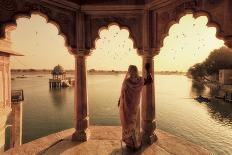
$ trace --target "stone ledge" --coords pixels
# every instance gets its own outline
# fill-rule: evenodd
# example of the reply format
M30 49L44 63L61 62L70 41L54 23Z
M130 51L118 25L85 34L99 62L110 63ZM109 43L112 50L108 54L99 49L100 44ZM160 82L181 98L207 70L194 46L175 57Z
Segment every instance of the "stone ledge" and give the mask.
M71 142L71 136L75 129L70 129L46 136L25 144L20 147L16 147L16 148L8 150L3 154L13 154L15 155L28 154L78 154L83 155L81 154L92 155L120 155L137 154L141 155L166 154L168 155L173 154L183 155L192 154L196 154L207 155L212 153L203 148L187 141L181 139L163 131L157 129L156 133L158 137L158 141L151 145L143 146L140 150L135 153L130 152L125 146L125 144L121 142L121 127L117 126L91 126L90 129L91 134L90 139L86 142Z

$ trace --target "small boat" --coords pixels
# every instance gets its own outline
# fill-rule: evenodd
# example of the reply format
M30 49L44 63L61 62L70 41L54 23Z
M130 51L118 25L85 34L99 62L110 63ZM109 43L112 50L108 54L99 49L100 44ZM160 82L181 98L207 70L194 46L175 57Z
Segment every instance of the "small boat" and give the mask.
M28 78L24 75L20 75L22 76L18 76L15 78Z
M211 101L209 98L203 97L201 95L197 97L194 99L200 103L205 102L207 103Z
M67 81L63 81L62 83L62 87L70 87L72 85Z

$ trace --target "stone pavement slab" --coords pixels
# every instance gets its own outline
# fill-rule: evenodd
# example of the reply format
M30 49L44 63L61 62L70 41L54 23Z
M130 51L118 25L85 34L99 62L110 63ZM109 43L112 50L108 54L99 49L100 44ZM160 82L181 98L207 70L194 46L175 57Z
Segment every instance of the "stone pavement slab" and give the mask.
M156 142L151 145L145 145L139 150L135 152L127 149L125 145L121 140L121 126L91 126L90 131L91 135L89 140L85 142L71 142L71 136L75 129L70 129L46 136L25 144L20 147L18 147L8 150L5 154L19 155L32 154L56 155L60 154L65 155L171 155L169 154L178 155L208 155L212 153L203 148L199 146L158 129L156 131L158 138Z

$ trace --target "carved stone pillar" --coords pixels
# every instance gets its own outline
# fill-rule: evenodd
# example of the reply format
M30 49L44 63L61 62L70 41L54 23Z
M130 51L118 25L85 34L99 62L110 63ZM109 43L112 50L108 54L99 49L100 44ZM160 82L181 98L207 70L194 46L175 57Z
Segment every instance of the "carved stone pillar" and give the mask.
M75 55L75 95L74 104L75 114L74 118L75 122L75 128L76 130L72 136L72 140L75 141L87 141L90 133L89 133L88 129L89 125L89 115L87 89L86 70L86 56L85 51L79 51L77 55Z
M10 142L11 148L20 146L22 143L22 106L23 102L19 101L21 102L12 102L12 108L11 119L12 123L11 132L11 137Z
M156 141L157 138L154 132L156 128L155 113L155 90L154 86L155 82L154 75L154 61L153 59L154 55L150 54L143 54L143 67L142 74L143 72L143 77L145 77L147 76L147 72L145 68L145 66L148 62L150 65L150 71L149 71L152 75L153 79L153 83L148 85L145 85L143 89L142 96L142 103L141 107L142 117L142 132L143 142L150 144Z

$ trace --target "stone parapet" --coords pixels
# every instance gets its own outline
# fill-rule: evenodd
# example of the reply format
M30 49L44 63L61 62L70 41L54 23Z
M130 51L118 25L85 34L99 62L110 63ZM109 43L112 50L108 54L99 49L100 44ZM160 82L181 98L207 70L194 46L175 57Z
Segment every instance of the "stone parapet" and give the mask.
M125 144L121 140L121 126L91 126L89 127L91 134L90 139L86 142L75 142L71 141L71 137L75 129L70 129L49 135L45 137L41 138L25 144L20 147L16 147L5 152L6 155L9 154L75 154L79 155L83 154L90 155L94 155L98 154L103 155L115 154L120 155L122 154L127 155L132 154L132 152L126 148ZM175 136L161 130L157 129L156 133L159 140L151 145L144 145L141 149L136 152L141 155L164 154L168 155L173 154L183 155L190 154L195 154L208 155L212 153L203 148L187 141L179 138Z

